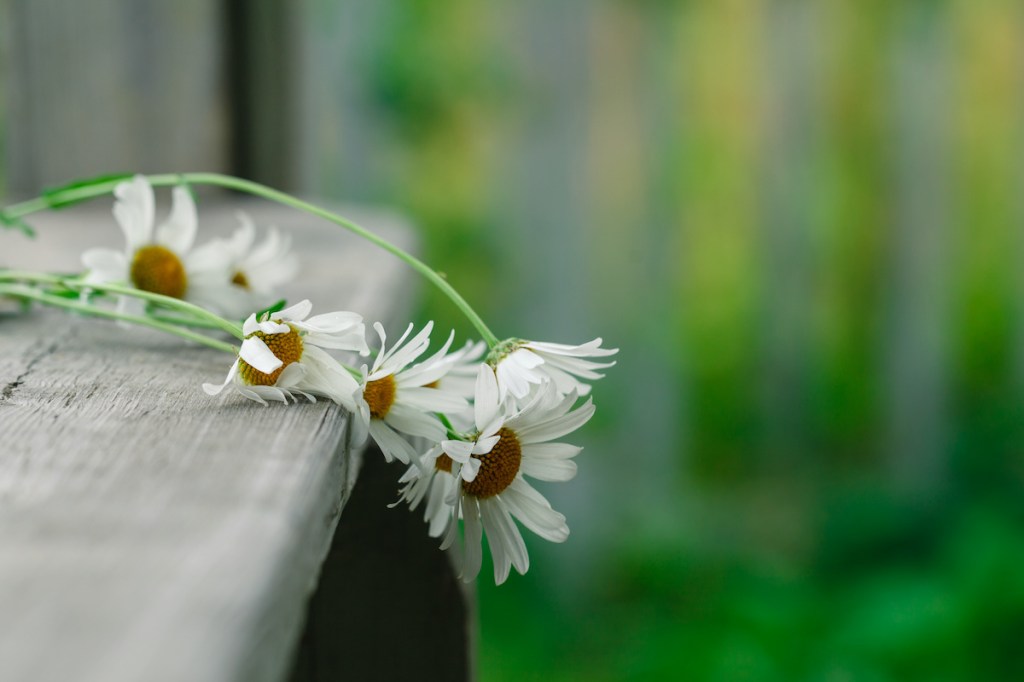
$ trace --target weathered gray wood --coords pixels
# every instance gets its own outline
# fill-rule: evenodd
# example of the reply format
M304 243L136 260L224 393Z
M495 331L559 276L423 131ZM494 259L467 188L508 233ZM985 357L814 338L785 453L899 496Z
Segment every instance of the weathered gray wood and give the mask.
M108 322L40 311L0 320L0 680L278 680L287 674L291 653L300 633L306 603L359 465L344 448L348 415L332 404L263 407L237 398L211 399L200 390L202 381L221 381L232 357L143 330L125 330ZM260 204L249 208L258 223L293 227L306 268L286 293L292 300L308 296L319 311L343 308L361 311L369 321L407 312L409 279L402 263L334 228L293 212ZM107 204L100 209L46 215L35 221L41 239L33 244L12 233L0 233L3 260L26 267L75 270L81 249L98 243L117 244L120 238ZM368 214L363 221L406 243L410 238L392 216ZM201 207L200 221L234 226L228 208Z
M10 42L3 68L7 71L9 117L7 138L8 182L11 192L31 192L76 177L123 171L154 172L228 169L227 93L225 89L224 21L222 4L203 0L92 0L83 3L60 0L0 0L0 13Z

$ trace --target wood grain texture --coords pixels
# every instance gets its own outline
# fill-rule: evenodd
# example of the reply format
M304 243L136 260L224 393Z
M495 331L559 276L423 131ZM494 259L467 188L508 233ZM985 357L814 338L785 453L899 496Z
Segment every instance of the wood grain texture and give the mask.
M266 408L235 397L209 398L199 389L203 381L220 381L232 361L229 355L139 329L126 330L108 322L40 310L28 314L0 316L0 680L277 680L285 677L304 616L306 598L313 589L340 512L354 483L359 461L344 448L348 414L328 402ZM352 309L388 324L408 313L410 278L401 262L324 223L278 207L248 204L257 224L292 228L305 266L301 281L286 292L290 299L312 298L315 310ZM30 243L11 233L0 233L0 261L25 267L75 270L81 249L98 244L116 245L121 238L106 205L34 219L41 239ZM348 214L408 245L410 234L392 215ZM200 206L201 223L233 228L230 206Z

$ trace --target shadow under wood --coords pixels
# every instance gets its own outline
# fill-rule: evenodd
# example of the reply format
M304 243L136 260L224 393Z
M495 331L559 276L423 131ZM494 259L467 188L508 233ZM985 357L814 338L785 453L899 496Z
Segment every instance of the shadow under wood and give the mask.
M357 483L342 513L315 592L311 597L306 625L295 659L291 682L332 682L338 680L394 680L403 679L456 681L472 679L475 617L471 601L456 577L446 554L438 549L439 540L428 536L421 509L411 513L407 506L386 507L397 499L397 481L406 468L399 463L386 464L380 451L373 446L366 452Z

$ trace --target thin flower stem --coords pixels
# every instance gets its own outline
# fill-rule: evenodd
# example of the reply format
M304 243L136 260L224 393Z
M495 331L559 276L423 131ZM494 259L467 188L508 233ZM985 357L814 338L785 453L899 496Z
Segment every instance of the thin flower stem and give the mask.
M54 274L34 272L0 269L0 281L5 282L26 282L45 283L58 285L62 285L66 278Z
M448 417L443 413L435 413L438 418L445 427L448 435L450 439L459 440L465 440L462 434L456 430Z
M0 270L0 282L9 281L32 282L51 284L74 290L88 289L105 293L131 296L187 315L203 323L189 326L199 326L220 329L241 340L245 337L239 325L224 319L197 305L178 299L126 286L109 283L94 283L75 278L62 277L46 273L5 270Z
M108 293L132 296L174 311L180 312L211 324L211 328L218 328L240 340L244 340L244 334L240 325L225 319L199 306L183 300L137 289L132 287L108 283L102 284L87 283L83 281L77 281L69 282L65 281L66 286L76 289L90 289Z
M219 323L213 322L196 318L189 318L173 315L163 315L156 313L150 313L146 316L163 323L186 327L201 329L215 329L222 330L223 328Z
M80 312L93 316L117 320L148 327L200 343L212 348L237 355L238 349L235 345L225 342L147 317L130 315L90 305L74 299L67 299L52 295L27 286L12 284L0 284L0 294L24 300L32 300L47 305Z
M163 174L146 176L153 186L168 186L182 183L215 185L248 193L315 215L352 232L400 258L443 292L470 321L491 349L497 345L498 339L464 298L441 275L417 258L359 225L339 215L264 185L232 176L214 173L184 173L180 174ZM8 207L2 213L9 218L14 219L54 206L62 206L110 193L124 178L99 179L95 184L77 185Z

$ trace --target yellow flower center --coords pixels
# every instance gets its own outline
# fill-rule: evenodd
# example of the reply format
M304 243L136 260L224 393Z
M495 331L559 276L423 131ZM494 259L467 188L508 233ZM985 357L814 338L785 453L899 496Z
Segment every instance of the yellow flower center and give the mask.
M442 453L435 461L435 470L451 473L453 461L446 453Z
M231 279L231 283L247 291L251 291L251 286L245 274L241 271L236 271Z
M472 457L480 460L480 469L473 481L462 481L462 488L466 493L482 499L492 497L501 493L512 484L520 468L522 457L521 445L513 431L507 428L503 428L498 431L499 440L488 454L480 455L472 455Z
M301 359L303 350L303 342L297 330L293 326L288 333L282 333L268 334L261 331L254 332L250 337L254 336L260 338L283 364L278 368L269 374L259 371L240 358L239 363L239 373L245 383L249 385L274 385L285 368L289 365Z
M368 382L364 390L364 398L369 406L371 418L384 419L395 401L396 386L395 381L391 374L381 379Z
M187 287L187 279L184 266L176 254L163 246L155 245L147 245L136 251L131 264L130 276L135 287L141 290L176 298L183 298Z

